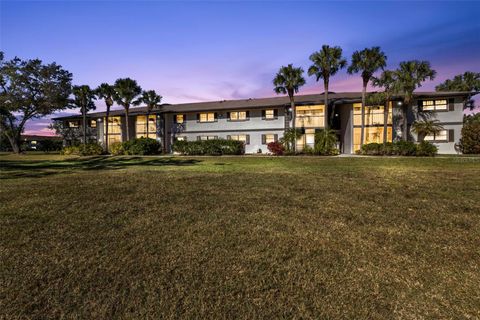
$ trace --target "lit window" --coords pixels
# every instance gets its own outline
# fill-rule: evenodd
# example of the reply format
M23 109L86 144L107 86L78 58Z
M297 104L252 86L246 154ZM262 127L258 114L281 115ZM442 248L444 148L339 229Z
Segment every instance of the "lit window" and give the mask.
M324 127L324 105L312 105L310 106L300 106L296 107L296 128L307 127Z
M184 136L180 136L175 138L177 139L175 140L180 141L185 141L188 139Z
M230 112L230 118L228 118L232 121L236 121L245 120L247 119L247 112L245 111L237 111L233 112Z
M232 140L241 141L245 143L246 145L248 140L248 139L247 135L233 135L229 136L229 139Z
M68 123L68 127L72 128L76 128L79 127L79 122L77 121L69 121Z
M265 137L265 143L268 144L272 142L275 142L275 135L273 134L266 134Z
M217 136L201 136L197 137L200 138L197 140L213 140L217 139Z
M113 143L118 142L122 142L122 138L121 133L122 133L121 126L121 118L119 117L109 117L108 120L108 144L110 145ZM107 123L104 117L103 125L104 123L104 134L106 131Z
M383 143L383 126L381 127L366 127L364 133L364 144L373 143ZM360 144L361 138L361 128L355 126L354 130L353 143L354 143L353 147L353 151L359 150L361 143ZM393 134L391 125L387 129L387 142L392 142L392 136Z
M179 114L177 115L176 116L176 123L179 124L183 124L185 119L184 120L184 116L183 114Z
M275 110L271 109L267 109L266 111L265 109L265 119L275 119Z
M422 106L424 111L439 111L437 110L443 111L448 110L448 104L447 100L443 99L444 100L428 100L422 101Z
M437 133L429 135L425 135L424 140L429 141L440 142L444 142L448 141L448 130L442 130Z
M90 127L92 128L96 128L97 127L97 123L96 120L91 120L90 123Z
M365 125L383 125L384 121L384 106L365 106ZM361 104L356 102L353 106L353 119L354 125L361 125ZM387 124L392 124L392 107L391 102L389 106Z
M200 113L199 116L199 122L214 122L215 120L215 113Z
M156 137L156 119L155 115L149 115L148 121L148 134L147 131L147 117L143 115L140 115L136 117L136 136L137 138L144 137Z

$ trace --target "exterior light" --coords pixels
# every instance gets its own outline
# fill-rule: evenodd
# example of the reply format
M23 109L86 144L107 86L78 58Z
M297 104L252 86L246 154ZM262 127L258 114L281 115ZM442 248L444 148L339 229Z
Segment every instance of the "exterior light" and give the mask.
M97 120L98 122L102 122L102 118L98 118Z
M399 102L398 100L397 105L401 106L403 104L400 100Z

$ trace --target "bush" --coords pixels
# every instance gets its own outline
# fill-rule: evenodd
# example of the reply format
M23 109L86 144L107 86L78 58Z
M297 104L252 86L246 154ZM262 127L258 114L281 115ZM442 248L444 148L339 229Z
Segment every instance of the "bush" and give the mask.
M470 115L465 117L464 124L462 130L462 136L460 140L459 147L461 152L465 154L480 154L480 112L474 115Z
M418 144L417 145L416 156L430 156L432 157L436 155L438 151L438 148L434 145L431 143L427 141L423 141Z
M433 156L437 154L438 148L432 144L427 141L424 141L418 144L411 142L407 141L398 141L393 143L389 142L384 145L383 143L374 143L364 144L358 154L369 155L382 155L389 156L393 155L404 156Z
M397 155L406 156L415 156L417 148L415 143L410 141L406 141L400 140L402 141L396 141L393 145L393 154Z
M338 155L339 151L337 148L337 137L336 133L332 130L321 130L315 133L315 137L314 154L321 155Z
M244 143L241 141L231 140L217 139L212 140L186 141L175 141L173 145L173 151L185 155L239 155L244 153Z
M124 153L123 143L121 142L115 142L109 145L109 152L113 155L123 155Z
M278 156L283 155L284 155L285 151L285 147L282 143L278 141L274 141L267 144L267 147L269 151L273 154Z
M77 155L86 156L99 155L103 153L103 149L102 146L96 143L87 143L89 144L84 144L64 147L61 152L61 154L66 155Z
M146 138L142 137L138 138L132 140L123 142L122 144L123 154L130 155L153 155L161 153L161 147L160 143L156 140L151 138ZM119 152L121 150L115 150Z

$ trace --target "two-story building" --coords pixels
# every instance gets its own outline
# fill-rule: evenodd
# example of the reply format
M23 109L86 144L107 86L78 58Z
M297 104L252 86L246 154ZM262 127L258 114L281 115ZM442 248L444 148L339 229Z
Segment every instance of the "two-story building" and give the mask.
M147 116L145 107L131 109L129 123L130 138L145 137L155 138L161 142L165 152L171 152L173 141L178 140L187 140L230 139L244 141L246 153L268 153L267 144L282 138L285 130L294 126L300 129L302 133L297 142L297 150L302 150L306 145L313 146L316 131L325 127L325 110L323 94L299 95L295 97L296 107L294 120L288 97L278 97L254 99L228 100L208 102L160 105ZM410 132L410 126L415 120L423 118L439 120L444 129L437 134L420 138L430 141L439 147L439 153L456 153L455 145L459 142L463 120L463 106L468 93L462 92L417 92L413 106L409 109L408 118L409 140L418 141L419 137ZM329 110L333 117L331 128L337 132L340 151L344 153L353 153L360 148L361 126L361 92L346 92L344 93L329 93ZM365 106L365 143L383 142L384 118L384 106ZM395 96L389 104L387 120L387 141L393 141L401 137L403 124L403 100L401 96ZM127 140L124 110L112 110L108 119L108 138L110 143ZM104 143L106 120L104 111L88 114L90 131L95 132L91 137L100 143ZM78 116L55 118L67 128L73 125L77 129L81 124ZM67 136L64 143L69 143Z

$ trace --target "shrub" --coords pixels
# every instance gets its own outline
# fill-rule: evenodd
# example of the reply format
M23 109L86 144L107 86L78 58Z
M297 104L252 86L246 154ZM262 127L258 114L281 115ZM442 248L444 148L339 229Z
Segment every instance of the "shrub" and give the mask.
M309 145L305 145L302 151L303 154L310 155L314 155L315 153L315 152L314 148L310 147Z
M173 151L185 155L239 155L244 153L244 143L241 141L231 140L217 139L212 140L186 141L175 141L173 145Z
M434 145L431 143L427 141L423 141L418 144L417 145L416 156L430 156L432 157L436 155L438 151L438 148Z
M426 141L416 144L412 142L407 141L398 141L393 143L389 142L384 145L383 143L374 143L364 144L361 149L356 153L366 155L384 155L389 156L393 155L408 156L433 156L438 152L438 148L432 144Z
M462 136L460 140L459 147L461 152L465 154L480 154L480 113L476 113L475 115L466 116L462 130Z
M159 154L161 151L161 147L160 143L156 140L151 138L146 138L142 137L127 141L122 143L123 154L132 155L150 155Z
M68 155L77 155L86 156L99 155L103 153L103 149L102 146L96 143L90 143L86 144L83 144L71 146L64 147L61 152L61 154Z
M283 137L280 142L283 144L284 149L284 153L288 153L293 152L293 147L297 139L301 137L303 133L300 129L296 128L290 128L285 131Z
M314 154L321 155L335 155L339 154L339 150L337 148L337 137L336 133L332 130L320 130L315 133L315 139Z
M60 140L52 140L46 139L41 141L40 142L38 148L39 151L49 152L54 151L60 151L62 150L63 142Z
M393 154L395 155L408 156L415 156L416 154L416 144L413 142L400 140L402 141L396 141L393 145Z
M267 144L267 147L269 151L273 154L278 156L283 155L284 155L285 151L285 147L281 142L275 141Z
M109 145L109 152L113 155L122 155L124 154L123 143L121 142L114 142Z

